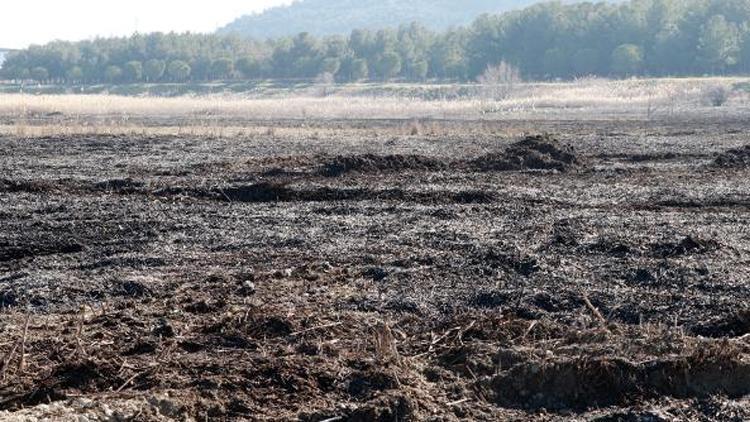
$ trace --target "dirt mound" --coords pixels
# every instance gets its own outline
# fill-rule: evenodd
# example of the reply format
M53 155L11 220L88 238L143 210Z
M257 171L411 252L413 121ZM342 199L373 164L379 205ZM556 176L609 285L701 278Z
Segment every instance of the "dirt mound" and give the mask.
M484 204L493 202L497 199L492 192L477 190L445 191L406 191L398 188L377 190L365 188L313 187L290 188L285 183L262 182L254 184L210 189L201 189L177 187L164 188L153 192L154 195L164 197L183 196L220 201L249 203L300 202L372 201L385 201L412 202L429 204L438 203L473 204Z
M711 338L734 337L738 337L750 334L750 308L730 314L727 316L717 318L695 325L691 330L693 334Z
M240 186L223 189L217 189L218 195L232 202L281 202L293 200L296 198L295 192L281 184L267 183L259 183L257 184Z
M448 167L447 163L439 159L416 155L385 155L363 154L365 155L347 156L339 156L324 164L321 171L324 176L331 177L337 177L345 174L354 172L359 173L377 173L414 170L421 171L433 171L442 170Z
M479 171L511 171L534 170L553 170L563 172L570 170L580 164L571 146L562 145L559 141L548 135L540 135L527 137L519 142L513 144L501 153L491 153L477 158L469 162L469 167Z
M53 183L46 181L37 181L15 180L2 178L0 181L0 192L15 193L42 193L56 190Z
M594 407L629 404L639 399L665 396L678 397L707 397L718 394L723 394L729 397L741 397L750 393L750 367L735 351L710 348L685 357L639 363L617 358L575 359L549 363L533 362L517 365L510 370L495 377L490 383L495 400L502 406L532 409L584 409Z
M651 249L656 256L665 258L670 257L675 257L693 255L706 253L719 248L715 242L688 236L676 243L668 242L662 242L651 245Z
M750 167L750 144L736 149L732 149L720 154L715 158L714 163L715 166L725 168L746 168Z
M524 254L514 248L502 249L495 247L487 247L476 251L471 262L482 268L492 270L503 270L510 273L516 273L525 277L529 277L540 270L537 260L533 257Z
M116 375L117 369L105 364L98 363L90 360L75 362L69 362L56 366L49 376L37 386L23 393L4 398L0 403L0 410L16 409L64 399L70 394L90 393L115 388L122 384L123 380Z

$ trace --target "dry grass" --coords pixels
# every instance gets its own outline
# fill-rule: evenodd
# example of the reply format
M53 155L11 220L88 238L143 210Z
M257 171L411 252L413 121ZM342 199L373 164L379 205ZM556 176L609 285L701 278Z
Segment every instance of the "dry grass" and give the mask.
M0 114L8 116L22 116L24 108L31 119L61 114L67 117L84 116L106 117L125 120L135 116L164 117L184 117L209 120L219 117L259 120L323 118L328 119L343 119L421 117L441 117L450 118L470 117L478 111L479 102L473 99L454 101L432 101L398 98L368 98L332 97L322 98L298 96L281 99L249 99L230 95L218 96L167 98L155 97L129 97L98 95L45 95L35 96L16 94L0 94Z
M730 88L737 84L750 82L750 78L638 79L618 81L590 78L571 82L518 84L508 96L496 101L470 95L450 100L431 100L409 97L409 89L404 89L404 95L394 94L383 96L362 95L355 87L345 87L335 95L321 98L302 92L282 98L252 98L235 95L167 98L161 97L129 97L105 95L42 95L0 94L0 114L10 126L0 127L0 132L12 132L20 136L31 136L50 132L79 133L130 133L145 130L142 126L159 127L168 133L208 133L219 136L236 132L248 121L260 122L281 119L304 120L337 119L433 119L480 120L611 118L652 119L683 115L704 115L714 113L744 116L750 111L748 93ZM724 107L713 107L705 98L707 90L717 86L727 87L731 90ZM413 126L410 132L422 133L426 128ZM418 88L439 89L434 86L425 85ZM472 91L481 92L481 87L475 86Z
M548 110L567 111L579 110L592 112L596 109L600 113L642 114L649 111L670 114L693 111L706 106L705 99L706 89L718 86L730 88L739 83L748 82L748 79L734 78L653 79L635 79L614 81L595 78L588 78L568 83L536 83L520 85L509 99L497 102L496 106L503 110L536 111ZM737 108L748 107L748 94L733 91L730 106Z

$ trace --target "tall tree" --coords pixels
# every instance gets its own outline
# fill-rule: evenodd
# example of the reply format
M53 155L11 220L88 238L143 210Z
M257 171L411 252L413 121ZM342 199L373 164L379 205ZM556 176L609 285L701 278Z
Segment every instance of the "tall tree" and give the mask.
M125 79L129 82L139 82L143 80L143 65L140 61L134 60L126 63L123 69L123 75Z
M731 66L737 64L740 51L739 31L735 24L728 22L723 15L716 15L711 17L701 29L698 50L699 55L698 58L708 72L720 72Z
M613 51L611 59L611 69L614 74L620 76L631 76L639 74L641 71L643 63L643 53L641 47L631 44L624 44L619 46Z
M167 69L167 73L170 78L175 82L184 82L189 78L191 73L191 69L189 65L185 62L181 60L173 60L168 64Z
M376 63L376 72L383 80L387 80L391 79L400 73L402 66L401 57L396 53L392 51L387 51L377 58Z
M49 72L46 68L41 66L38 66L31 69L30 74L31 78L37 82L42 83L48 81L50 76Z
M108 83L113 84L118 83L122 79L123 73L122 69L119 66L111 65L106 68L104 74L105 78Z
M146 62L144 66L144 75L147 81L152 83L160 80L163 76L165 72L166 66L165 62L163 60L155 59L151 59Z
M231 78L234 72L234 68L235 66L234 61L230 58L225 57L215 60L212 64L211 71L213 78L220 79L226 79Z

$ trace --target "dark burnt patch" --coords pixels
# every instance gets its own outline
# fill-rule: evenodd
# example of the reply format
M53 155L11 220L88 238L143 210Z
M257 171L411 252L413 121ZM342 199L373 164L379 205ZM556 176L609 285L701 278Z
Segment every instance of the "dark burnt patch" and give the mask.
M350 173L358 173L362 174L369 173L399 172L412 171L439 171L444 170L450 166L445 160L417 155L385 155L363 154L365 155L345 156L338 156L323 164L321 174L327 177L338 177Z

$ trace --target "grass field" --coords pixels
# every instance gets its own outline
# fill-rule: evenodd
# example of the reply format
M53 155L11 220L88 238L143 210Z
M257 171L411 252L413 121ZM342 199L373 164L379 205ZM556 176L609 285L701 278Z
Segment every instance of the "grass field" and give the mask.
M279 93L273 90L262 90L253 94L216 94L208 96L157 97L151 96L79 95L0 94L0 113L6 118L25 118L29 124L42 124L54 117L53 121L97 118L125 123L130 119L166 118L194 122L209 122L213 119L271 120L286 119L401 119L418 118L441 119L512 119L601 118L624 117L642 119L665 118L689 114L741 115L749 110L750 93L745 89L750 79L732 78L672 79L611 81L600 79L588 79L564 83L524 83L503 90L503 98L488 98L486 93L496 91L480 86L422 86L360 85L330 88L326 96L320 96L320 88L311 87ZM725 105L713 107L711 93L717 89L726 90Z

